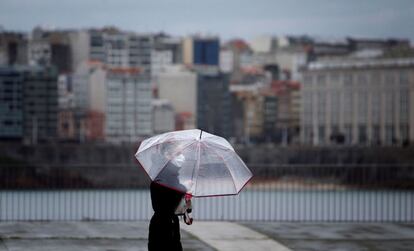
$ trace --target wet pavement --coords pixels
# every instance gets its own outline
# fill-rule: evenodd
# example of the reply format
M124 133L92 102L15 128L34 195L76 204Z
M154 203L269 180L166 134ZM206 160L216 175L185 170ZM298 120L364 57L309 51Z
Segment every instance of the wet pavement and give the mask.
M195 251L229 250L243 250L248 249L258 251L262 250L335 251L414 251L414 224L382 223L296 223L260 222L195 222L194 226L182 227L181 233L184 250ZM26 222L0 222L0 251L79 251L128 251L147 250L148 221L80 221L52 221L34 222L28 221Z
M34 251L136 251L147 250L148 222L75 222L54 221L50 222L0 222L0 251L25 251L29 250ZM197 250L204 251L213 251L214 249L210 247L185 231L181 231L182 243L185 250L193 251Z
M323 250L336 251L414 251L414 224L382 223L284 223L250 222L243 224L246 226L270 237L293 250L298 251L319 251Z

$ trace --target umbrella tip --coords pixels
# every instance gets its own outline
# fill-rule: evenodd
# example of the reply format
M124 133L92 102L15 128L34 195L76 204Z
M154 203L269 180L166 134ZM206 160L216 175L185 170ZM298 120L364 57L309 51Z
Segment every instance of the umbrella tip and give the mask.
M199 138L201 141L202 132L204 131L200 130L200 134Z

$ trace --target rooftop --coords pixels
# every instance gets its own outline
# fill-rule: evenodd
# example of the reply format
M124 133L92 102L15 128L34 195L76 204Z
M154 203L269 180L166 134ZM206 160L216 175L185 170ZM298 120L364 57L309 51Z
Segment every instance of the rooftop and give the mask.
M338 60L340 59L322 61L318 61L310 63L305 69L310 71L315 70L338 69L364 68L374 68L395 67L407 67L414 66L414 58L399 58L385 59L377 58L373 59L371 58L365 59L357 58L359 59L351 58L347 59Z

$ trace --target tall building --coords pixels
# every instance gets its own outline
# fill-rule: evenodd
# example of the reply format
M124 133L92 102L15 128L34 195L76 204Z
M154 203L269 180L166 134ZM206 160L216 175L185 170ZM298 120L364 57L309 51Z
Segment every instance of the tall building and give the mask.
M229 76L217 71L213 72L207 71L204 72L192 70L183 66L169 67L169 71L159 74L159 98L169 100L174 108L176 115L178 128L182 129L199 128L224 137L228 137L232 136L232 109L231 104L232 100L229 88Z
M23 136L23 90L24 78L22 72L12 67L0 67L0 134L0 138L5 139L21 139Z
M153 43L153 49L159 51L170 51L172 55L172 63L175 64L182 64L183 62L182 39L178 37L172 37L168 35L161 33L162 34L157 34L154 36Z
M89 56L93 53L91 53L91 49L93 44L92 42L93 36L93 32L90 32L90 33L86 30L72 30L74 31L70 31L68 35L70 47L72 63L72 71L76 71L76 70L82 62L88 61L89 60L93 58Z
M75 107L72 82L72 74L62 74L58 76L58 136L59 140L70 141L75 141L77 138L76 132Z
M271 82L270 89L268 93L272 93L277 99L277 118L276 122L277 142L281 142L282 144L286 144L299 141L298 140L300 128L300 90L301 86L298 82L287 80L277 80Z
M159 74L158 81L158 94L160 99L164 99L170 101L174 109L177 114L185 114L185 128L188 129L196 128L197 118L197 74L181 65L177 65L168 67L166 71Z
M150 80L146 75L142 74L136 69L130 69L114 68L108 70L106 89L106 117L105 130L106 140L114 143L135 142L140 139L144 139L152 134L152 108L151 104L152 100L152 93Z
M142 73L150 74L151 70L152 35L146 34L139 34L121 31L115 28L105 28L101 30L90 30L89 33L90 37L89 40L89 59L95 61L99 61L111 67L134 68L140 68Z
M414 58L398 59L375 59L345 59L333 61L315 62L308 65L303 71L303 78L301 120L301 139L303 143L318 145L329 144L337 141L349 144L359 144L363 145L372 144L390 145L414 140L414 85Z
M262 139L265 131L270 125L272 119L275 119L270 116L269 112L271 107L268 107L270 100L266 103L265 97L268 96L261 93L262 85L258 83L253 84L234 84L230 86L230 89L233 94L235 98L235 103L241 107L241 112L237 115L240 117L235 117L235 120L241 120L241 125L236 125L242 128L236 128L238 134L237 136L239 141L246 143L254 142L258 141ZM266 118L266 128L264 122ZM264 111L266 115L270 117L265 117ZM270 109L264 109L265 107ZM271 125L273 127L276 125Z
M28 54L30 64L35 65L48 66L52 66L56 67L59 73L67 73L72 71L72 57L70 41L70 31L62 30L44 30L38 27L32 31L31 38L29 41Z
M219 56L220 46L218 37L208 37L194 36L192 37L188 37L184 39L183 44L183 63L190 66L196 65L217 66L219 65Z
M160 134L165 132L174 131L175 127L175 114L174 109L171 104L168 100L167 100L156 99L152 101L153 129L153 133L156 134Z
M151 75L155 78L162 72L166 70L166 66L167 67L173 64L173 51L169 50L152 50L151 55Z
M232 112L232 100L229 88L229 75L218 72L215 74L206 74L200 73L198 74L197 89L197 127L208 132L227 138L231 137L233 135Z
M232 40L223 45L220 51L220 69L225 73L231 73L231 82L234 83L240 82L242 77L242 72L243 68L252 66L253 53L247 43L239 39L235 39L237 40Z
M4 67L0 68L0 90L2 102L0 104L0 138L18 139L28 143L36 143L42 141L55 140L57 136L57 111L58 107L57 72L51 68L14 66L16 67Z
M23 70L24 74L23 103L23 132L25 141L35 143L39 141L44 141L55 140L57 137L57 127L58 123L57 119L58 111L58 86L57 82L58 78L57 70L55 68L43 67L31 67Z
M101 141L105 140L105 123L106 101L106 87L107 71L103 63L96 61L86 61L79 65L79 66L72 76L72 89L74 105L73 114L75 120L76 136L77 140L82 141Z
M22 33L12 32L0 32L0 65L23 65L28 63L27 53L28 39L26 35Z

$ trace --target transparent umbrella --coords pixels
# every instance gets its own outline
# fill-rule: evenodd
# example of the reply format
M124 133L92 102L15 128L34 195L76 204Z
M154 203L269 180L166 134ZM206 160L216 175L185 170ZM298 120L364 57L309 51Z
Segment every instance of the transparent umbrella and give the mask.
M170 132L162 134L147 139L142 142L135 156L151 179L153 181L170 188L198 197L228 195L234 195L238 193L252 177L252 173L234 150L228 141L221 137L196 129Z

